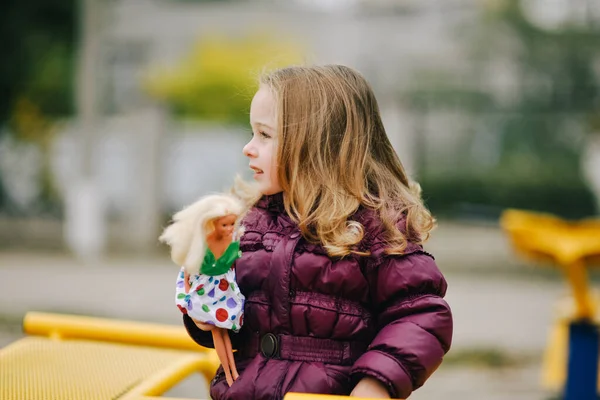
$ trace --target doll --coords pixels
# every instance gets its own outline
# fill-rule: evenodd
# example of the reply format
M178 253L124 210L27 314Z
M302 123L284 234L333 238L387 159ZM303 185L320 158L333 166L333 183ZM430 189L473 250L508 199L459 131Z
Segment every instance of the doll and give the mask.
M244 204L240 199L228 194L207 195L175 214L173 218L173 223L165 229L159 240L171 246L171 259L181 267L176 284L176 304L183 313L188 315L196 322L212 326L211 330L216 351L224 370L227 382L230 386L238 377L228 330L239 331L243 322L244 298L236 283L234 263L241 255L239 240L243 230L239 226L239 220L244 210Z

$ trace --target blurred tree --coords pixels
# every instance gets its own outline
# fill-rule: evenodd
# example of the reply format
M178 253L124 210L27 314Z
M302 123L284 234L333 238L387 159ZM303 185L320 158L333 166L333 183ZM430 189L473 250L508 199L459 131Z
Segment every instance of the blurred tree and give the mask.
M21 140L34 143L39 147L42 159L41 162L40 188L41 204L46 208L56 205L59 199L55 186L51 170L51 146L59 125L53 120L46 117L38 104L32 101L27 96L23 96L16 101L10 122L11 128L16 132L16 136Z
M238 2L242 2L246 0L176 0L180 2L195 3L222 3L227 2L231 3Z
M0 14L0 41L2 45L2 54L4 62L0 63L0 135L12 132L19 138L31 141L41 146L43 152L49 144L51 132L51 120L69 115L73 112L72 91L73 51L76 34L76 15L77 9L75 0L4 0ZM49 177L46 170L43 176L43 197L52 198ZM7 201L0 180L0 208Z
M571 203L577 210L564 210L565 202L549 197L545 200L531 197L530 207L581 217L593 211L593 202L581 179L579 157L583 142L582 135L595 132L600 112L600 78L595 70L600 57L600 26L591 19L583 21L568 21L563 24L549 28L536 25L524 10L522 0L494 0L491 7L484 8L480 22L464 30L470 63L461 74L437 69L421 75L418 85L409 92L407 97L414 108L424 114L441 109L471 115L474 127L465 146L465 153L469 153L476 135L492 135L498 152L497 162L489 168L472 168L472 160L461 153L466 173L463 178L471 182L486 182L485 196L462 201L482 202L500 207L515 206L526 207L528 203L515 189L529 185L538 189L544 185L553 186L552 194L556 195L564 188L564 197L580 196ZM500 88L492 82L498 63L508 69L510 77ZM442 182L438 178L429 176L431 182Z
M2 43L2 55L5 62L0 64L0 125L5 125L9 120L18 99L25 96L38 104L44 114L52 116L63 116L72 113L72 55L76 31L76 5L75 0L4 0L0 17L0 39Z
M204 38L197 43L188 56L177 65L171 68L155 68L149 71L145 86L149 94L169 104L175 113L182 117L237 124L248 124L249 103L256 89L258 76L264 68L272 68L302 61L302 52L300 46L289 41L276 40L271 36L260 34L253 34L237 39L215 36Z
M575 121L586 134L594 131L590 125L593 115L600 112L600 83L594 69L600 55L600 28L589 21L582 25L574 21L551 30L538 27L528 19L523 11L521 0L507 0L491 17L497 21L500 29L507 29L518 42L514 52L518 67L519 83L516 99L511 109L505 111L514 115L506 119L501 127L503 135L503 161L509 165L514 161L520 163L526 157L537 162L535 169L539 171L547 171L553 175L569 179L579 175L579 147L568 141L574 137L569 131Z

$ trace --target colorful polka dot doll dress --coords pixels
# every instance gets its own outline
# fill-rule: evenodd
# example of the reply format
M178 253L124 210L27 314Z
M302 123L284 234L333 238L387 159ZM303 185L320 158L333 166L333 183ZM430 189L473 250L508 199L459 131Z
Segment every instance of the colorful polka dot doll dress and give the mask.
M206 253L200 268L200 274L189 276L189 284L190 290L186 294L185 275L185 270L182 266L177 279L176 288L176 304L181 311L196 320L222 328L238 332L242 325L245 299L236 284L236 277L234 262L241 256L240 245L239 241L232 241L223 254L217 260L211 250L206 245Z

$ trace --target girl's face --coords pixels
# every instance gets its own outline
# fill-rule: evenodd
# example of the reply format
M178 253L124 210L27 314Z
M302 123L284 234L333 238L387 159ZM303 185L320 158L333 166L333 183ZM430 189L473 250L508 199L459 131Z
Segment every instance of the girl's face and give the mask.
M261 193L265 195L270 195L278 193L282 191L278 178L277 154L278 142L275 98L271 90L265 87L261 87L257 92L252 100L250 112L250 122L252 129L252 138L248 144L243 148L243 154L249 158L249 166L254 172L254 180L258 183L258 187Z
M218 237L226 238L231 237L233 232L236 219L236 215L231 214L229 215L215 219L213 223L214 225L214 234Z

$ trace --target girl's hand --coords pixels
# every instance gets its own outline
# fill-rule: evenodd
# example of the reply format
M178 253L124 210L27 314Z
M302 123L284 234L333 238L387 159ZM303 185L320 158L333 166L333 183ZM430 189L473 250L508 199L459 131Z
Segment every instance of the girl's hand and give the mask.
M215 325L208 324L192 319L196 325L197 327L203 331L212 331L215 327Z
M367 376L360 380L351 393L350 396L354 397L375 398L391 398L387 390L384 385L374 378Z

